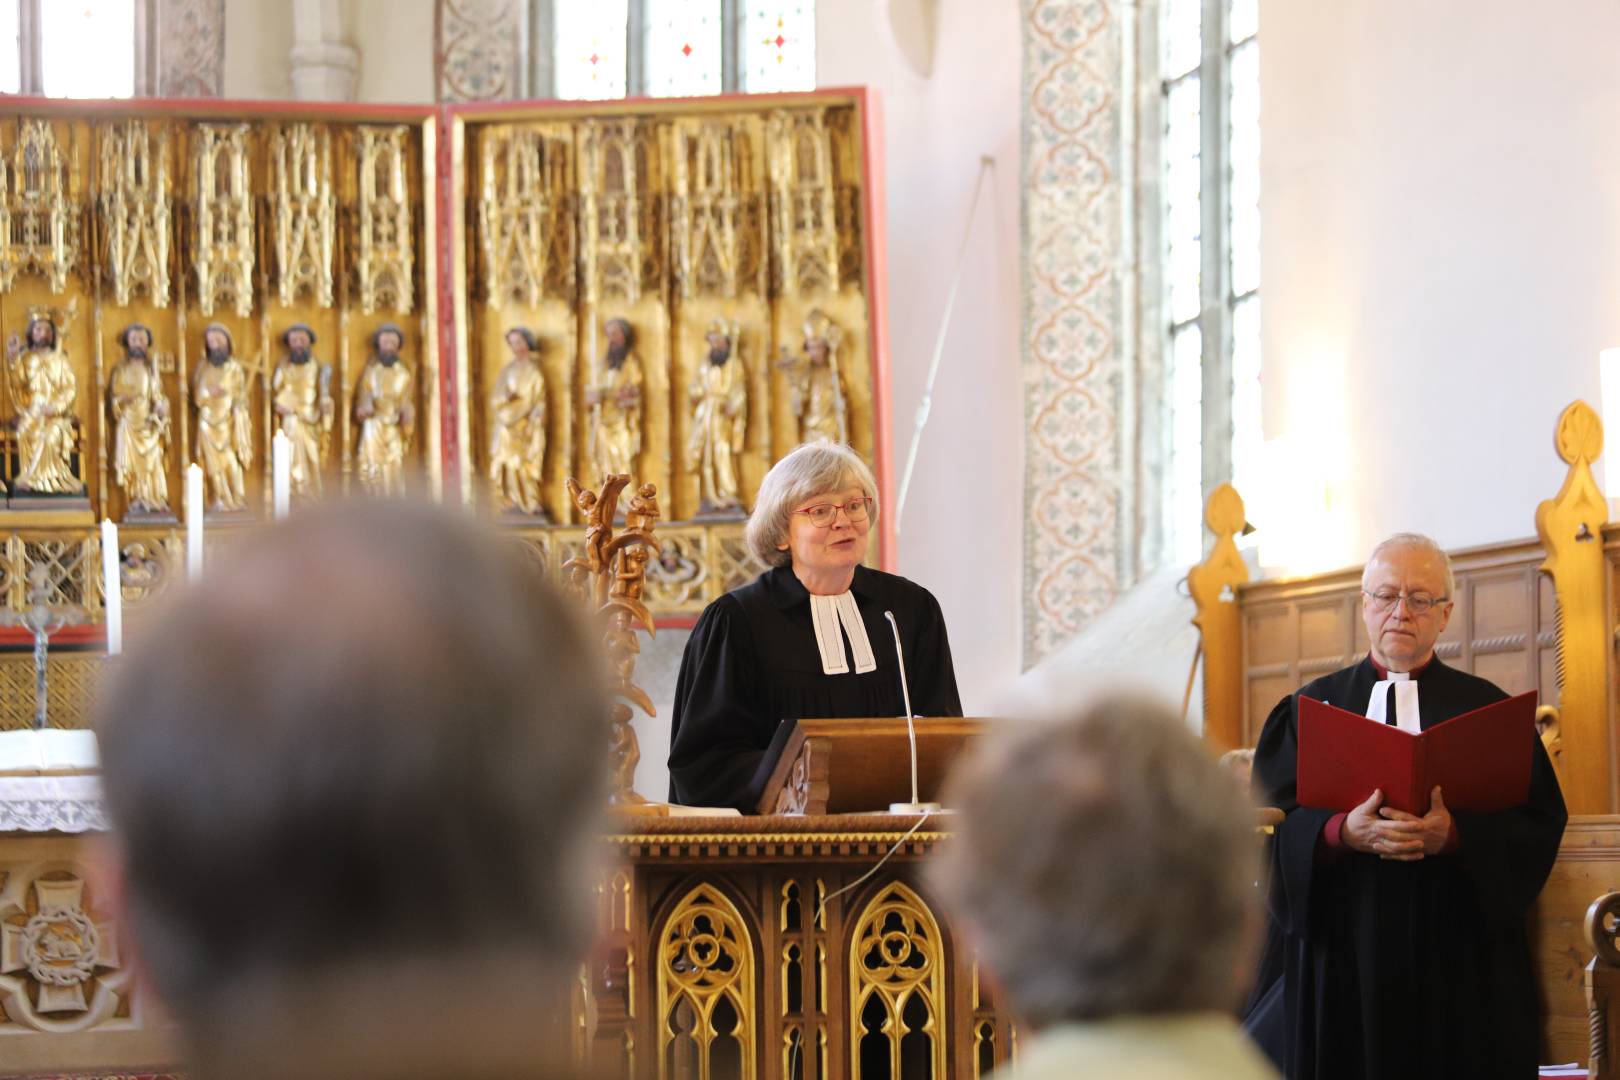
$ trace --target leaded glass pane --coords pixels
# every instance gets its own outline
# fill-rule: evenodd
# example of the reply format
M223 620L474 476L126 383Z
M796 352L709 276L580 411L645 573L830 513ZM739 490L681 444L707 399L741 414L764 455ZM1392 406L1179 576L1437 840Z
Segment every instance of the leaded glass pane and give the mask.
M1229 209L1232 295L1240 296L1260 286L1260 105L1259 98L1258 39L1252 38L1232 52L1230 71L1230 171Z
M1258 0L1230 0L1228 11L1228 39L1230 43L1238 43L1256 35L1258 31Z
M125 98L133 96L135 79L135 0L53 0L40 4L41 26L42 91L46 96L80 98Z
M1240 492L1256 490L1260 482L1263 440L1261 362L1261 307L1259 293L1252 293L1234 305L1232 322L1233 436L1233 482Z
M1164 145L1167 277L1171 323L1178 324L1197 317L1200 310L1201 246L1200 82L1196 75L1171 84L1166 101L1166 128Z
M722 88L722 15L719 0L646 0L645 63L646 93L658 97L711 95L720 93Z
M1162 52L1163 62L1162 75L1167 81L1198 69L1201 53L1201 16L1202 0L1165 0L1161 29Z
M20 67L20 31L18 10L19 0L0 0L0 93L17 93L21 90Z
M1175 560L1184 563L1197 562L1202 553L1202 477L1202 334L1196 323L1174 334L1171 344L1171 436L1169 480L1172 542Z
M627 66L626 55L628 0L575 0L556 4L554 51L556 96L563 99L598 100L624 97L627 91Z
M749 0L744 11L742 31L742 90L755 93L810 90L815 88L815 5L813 0Z

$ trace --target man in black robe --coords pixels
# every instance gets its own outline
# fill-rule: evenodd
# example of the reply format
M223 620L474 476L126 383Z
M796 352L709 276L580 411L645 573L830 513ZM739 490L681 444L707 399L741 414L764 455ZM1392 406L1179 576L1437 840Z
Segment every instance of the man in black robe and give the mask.
M1368 658L1309 683L1272 710L1257 744L1253 780L1256 798L1287 813L1273 840L1270 960L1281 968L1281 989L1261 995L1247 1023L1263 1045L1281 1045L1283 1071L1292 1080L1535 1077L1539 1058L1541 1007L1524 920L1553 866L1567 814L1555 774L1539 739L1530 731L1533 759L1529 799L1514 810L1486 813L1449 810L1438 787L1424 817L1384 808L1378 791L1348 813L1299 806L1296 797L1297 701L1300 694L1410 730L1424 729L1507 696L1490 682L1441 664L1433 649L1452 612L1453 577L1445 553L1425 537L1401 533L1375 548L1363 576L1363 614L1371 644Z

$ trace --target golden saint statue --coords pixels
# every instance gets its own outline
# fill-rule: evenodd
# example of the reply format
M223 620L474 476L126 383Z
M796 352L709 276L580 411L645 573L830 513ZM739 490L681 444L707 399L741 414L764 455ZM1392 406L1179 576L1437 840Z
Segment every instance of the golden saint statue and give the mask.
M537 360L538 343L532 332L523 326L509 330L505 339L513 357L503 368L489 397L490 447L489 476L502 512L545 517L541 498L546 439L547 404L545 378Z
M644 375L641 359L634 349L634 330L623 317L606 320L603 327L608 343L605 370L586 392L585 403L589 411L588 457L596 467L599 480L618 474L634 476L642 439L642 390Z
M246 369L233 356L234 342L228 330L221 323L210 323L204 331L204 360L198 364L193 376L193 396L197 411L197 438L199 455L208 487L208 510L230 513L246 511L245 472L253 463L253 435Z
M793 357L786 345L782 346L782 359L779 365L788 372L793 398L793 410L800 420L800 443L824 441L842 444L848 441L847 408L836 352L842 336L840 328L822 310L814 309L807 316L803 325L805 354L802 360Z
M34 311L28 327L26 348L13 333L7 341L7 376L13 402L18 464L13 486L17 492L52 493L82 493L83 485L72 469L72 456L76 447L74 406L76 397L76 377L59 340L58 327L49 315Z
M136 322L125 328L118 339L126 355L110 372L108 396L113 425L113 469L116 482L125 489L129 515L169 515L166 451L170 428L170 413L160 376L150 355L152 336L149 328Z
M399 358L405 335L398 325L388 322L381 325L372 336L373 356L362 371L356 393L355 416L361 425L357 452L359 479L368 494L388 496L405 494L405 459L415 424L412 370Z
M289 353L275 367L272 380L272 405L291 447L290 486L292 495L308 498L318 497L322 490L322 466L335 414L335 407L331 392L331 366L314 360L311 349L316 340L313 330L306 324L297 323L283 333L282 340Z
M716 317L705 336L710 350L688 389L694 408L688 440L686 467L698 474L700 494L699 515L729 515L741 513L737 459L744 447L747 419L747 372L733 351L738 338L736 324Z

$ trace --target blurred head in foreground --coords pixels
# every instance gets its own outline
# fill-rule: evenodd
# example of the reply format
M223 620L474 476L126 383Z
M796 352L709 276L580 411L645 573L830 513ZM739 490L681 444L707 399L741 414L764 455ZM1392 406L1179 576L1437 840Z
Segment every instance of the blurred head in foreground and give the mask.
M368 502L318 507L238 543L140 630L103 689L98 722L106 796L114 819L123 910L142 968L183 1029L195 1075L264 1075L300 1056L351 1075L441 1069L472 1076L476 1062L436 1062L435 1024L459 1027L443 1046L459 1053L492 1041L522 1060L556 1034L537 1020L537 997L562 986L589 944L586 898L606 768L605 708L596 653L574 613L509 546L445 511L403 502Z
M982 739L953 775L946 804L959 812L956 835L935 864L936 882L1004 989L1015 1014L1037 1030L1116 1017L1233 1010L1240 1001L1257 914L1252 908L1259 850L1245 794L1168 708L1144 698L1112 696L1065 720L1026 725Z

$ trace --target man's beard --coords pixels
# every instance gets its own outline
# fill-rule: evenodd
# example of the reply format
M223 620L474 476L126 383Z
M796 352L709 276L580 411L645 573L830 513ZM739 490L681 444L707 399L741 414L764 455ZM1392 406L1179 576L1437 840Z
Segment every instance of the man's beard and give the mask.
M609 345L607 351L607 362L609 367L615 369L621 367L629 352L629 345L626 343L621 345Z
M731 353L730 345L720 347L712 347L709 353L709 360L712 365L719 366L725 364L729 358Z
M305 364L310 360L311 354L309 348L295 348L290 350L289 358L293 364Z
M205 350L207 359L214 366L222 366L229 359L231 354L229 348L209 348Z
M127 350L127 359L145 361L149 357L146 348L137 346L130 346Z
M392 367L398 362L399 356L398 351L379 351L377 355L378 360L383 366Z

